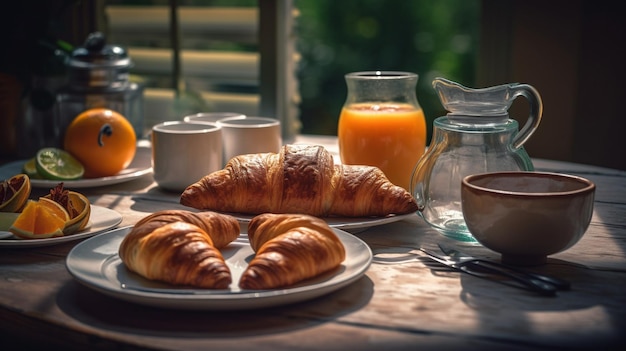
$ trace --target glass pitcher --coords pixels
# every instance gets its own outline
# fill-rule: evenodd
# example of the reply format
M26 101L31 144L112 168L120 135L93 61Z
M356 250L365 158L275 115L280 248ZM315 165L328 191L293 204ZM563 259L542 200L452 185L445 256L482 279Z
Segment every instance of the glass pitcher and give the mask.
M430 146L422 158L416 164L413 172L410 191L418 203L420 216L431 226L447 237L466 242L475 242L464 221L461 206L461 180L467 175L486 172L515 170L530 171L534 170L533 164L523 146L537 128L541 120L543 107L539 93L531 85L514 83L479 89L472 89L442 78L436 78L433 82L433 87L438 94L442 104L448 112L446 116L439 117L433 121L433 135ZM508 109L518 96L523 96L528 100L530 107L529 117L523 128L518 133L518 121L509 118Z
M415 164L424 153L426 144L426 125L424 113L418 102L416 95L417 74L408 72L379 71L349 73L345 77L348 90L347 97L341 112L338 125L338 140L341 159L343 164L355 164L375 166L381 169L392 183L409 190L412 171Z

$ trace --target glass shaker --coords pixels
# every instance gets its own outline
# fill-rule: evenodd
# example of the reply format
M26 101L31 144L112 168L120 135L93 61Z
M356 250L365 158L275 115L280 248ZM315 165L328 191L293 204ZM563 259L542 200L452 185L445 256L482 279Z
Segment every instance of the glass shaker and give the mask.
M419 214L426 222L445 236L464 242L476 242L464 222L461 204L461 182L464 177L471 174L499 171L534 171L532 162L523 145L536 130L541 120L543 107L539 93L531 85L514 83L480 89L472 89L442 78L437 78L432 82L442 104L448 112L446 116L436 118L433 123L433 136L427 152L416 165L412 175L411 192L419 206ZM515 99L520 96L526 97L530 106L530 114L523 128L518 133L518 121L509 118L508 110Z
M411 175L414 165L424 153L426 141L426 124L423 111L418 102L416 95L417 74L408 72L379 71L349 73L345 77L348 89L347 97L341 112L338 125L338 139L341 161L345 164L355 164L375 166L381 169L392 183L409 190Z
M102 107L117 111L127 118L132 125L138 139L144 137L143 94L143 86L129 80L129 70L132 66L132 62L125 49L119 46L107 45L105 37L102 33L96 32L89 35L85 41L84 46L76 48L72 53L68 61L68 82L59 92L57 98L58 109L55 124L54 134L61 146L66 129L74 118L84 111L91 108Z

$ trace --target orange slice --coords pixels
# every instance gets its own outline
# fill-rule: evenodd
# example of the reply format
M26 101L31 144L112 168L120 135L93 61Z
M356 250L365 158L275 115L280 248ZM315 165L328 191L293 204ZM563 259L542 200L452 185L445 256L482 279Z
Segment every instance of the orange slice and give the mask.
M69 216L65 210L60 206L61 211L55 206L45 202L29 200L21 214L17 217L15 221L9 229L15 236L25 239L36 239L63 236L63 230L65 223L69 220Z
M50 199L43 197L39 199L39 205L48 209L51 213L64 220L64 222L68 222L71 219L69 214L63 206L56 202Z

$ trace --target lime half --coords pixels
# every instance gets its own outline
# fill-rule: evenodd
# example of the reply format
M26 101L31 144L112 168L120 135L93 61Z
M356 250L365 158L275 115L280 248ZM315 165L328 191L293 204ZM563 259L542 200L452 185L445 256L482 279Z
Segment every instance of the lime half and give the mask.
M58 180L73 180L81 178L84 173L84 168L82 164L70 154L62 149L54 148L43 148L37 152L35 159L37 172L43 177L47 179Z

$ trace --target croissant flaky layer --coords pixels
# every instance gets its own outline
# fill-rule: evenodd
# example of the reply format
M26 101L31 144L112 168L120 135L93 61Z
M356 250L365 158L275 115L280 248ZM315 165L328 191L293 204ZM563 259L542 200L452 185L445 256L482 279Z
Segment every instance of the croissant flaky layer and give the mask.
M255 255L241 276L239 286L244 289L252 289L259 290L286 287L314 277L339 267L344 260L346 255L344 246L332 229L322 220L313 216L290 214L272 214L268 213L254 217L248 227L248 236Z
M214 213L192 213L188 211L178 211L174 210L158 212L148 216L138 222L120 244L119 255L122 261L128 269L148 279L162 281L171 284L213 289L223 289L228 288L232 281L231 273L224 259L215 242L219 243L221 248L239 236L240 232L239 224L236 219L230 216Z
M270 213L302 213L319 217L338 216L354 217L385 216L391 214L403 214L417 211L417 204L411 195L404 189L391 183L379 168L367 166L335 165L331 154L321 146L301 145L285 145L278 154L270 153L241 155L230 160L224 169L211 173L189 187L181 194L180 203L195 209L253 214Z
M133 233L142 236L168 223L181 221L196 225L208 234L215 247L219 249L226 246L240 235L240 227L239 223L234 217L210 211L200 212L194 212L183 210L162 210L146 216L136 223L133 229Z

